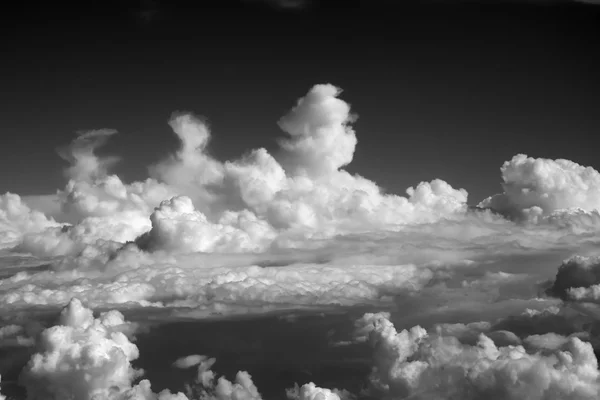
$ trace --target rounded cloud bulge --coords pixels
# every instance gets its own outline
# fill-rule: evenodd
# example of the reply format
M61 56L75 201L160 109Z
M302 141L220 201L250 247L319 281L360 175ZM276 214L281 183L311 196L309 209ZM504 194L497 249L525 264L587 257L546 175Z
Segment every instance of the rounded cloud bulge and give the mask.
M514 217L535 218L541 216L546 216L566 210L579 210L597 215L600 208L600 173L591 167L586 167L569 160L561 159L553 160L549 159L528 157L520 153L504 163L501 169L504 192L484 200L479 206L490 207Z

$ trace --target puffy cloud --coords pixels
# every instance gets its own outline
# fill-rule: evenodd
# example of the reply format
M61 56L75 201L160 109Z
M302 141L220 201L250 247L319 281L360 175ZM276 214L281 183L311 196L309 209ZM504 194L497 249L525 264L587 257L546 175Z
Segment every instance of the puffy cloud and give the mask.
M571 337L576 337L579 335L573 335L569 337L562 336L552 332L551 332L540 335L534 335L528 336L525 340L525 344L534 349L538 349L559 350L569 343Z
M597 362L591 345L573 337L545 348L551 353L538 352L528 353L521 345L498 347L486 334L481 334L477 344L473 346L460 343L456 337L437 334L429 334L419 326L398 333L393 324L383 315L362 318L371 323L370 339L375 349L375 364L371 377L373 388L390 398L440 399L445 398L478 399L484 396L507 399L594 399L600 395L600 375ZM549 342L547 337L526 339L530 343Z
M215 195L208 189L208 185L217 185L221 183L224 177L223 170L223 164L211 157L207 152L207 148L210 138L210 131L206 123L200 118L190 113L174 113L171 118L169 124L180 141L180 147L177 152L166 159L151 167L150 172L151 176L177 189L178 193L187 195L195 199L198 205L213 201Z
M215 383L216 374L210 369L217 360L213 358L205 358L199 363L197 377L195 384L187 386L187 396L192 399L215 400L263 400L257 388L253 382L250 374L244 371L237 372L234 383L223 377L219 377Z
M30 233L38 233L43 231L48 228L61 226L53 220L46 217L43 213L31 209L22 201L20 196L12 193L7 193L0 196L0 248L6 248L15 246L20 242L25 234Z
M21 383L26 387L29 399L91 399L95 396L109 398L116 391L120 391L129 387L132 381L140 373L129 364L140 355L137 348L119 329L125 322L122 315L115 310L101 315L98 319L94 319L92 311L83 307L80 301L72 299L61 314L59 324L44 331L38 344L41 350L32 357L21 376Z
M501 169L503 181L504 193L489 198L483 201L480 206L489 207L515 217L527 216L528 213L548 215L554 211L562 209L580 208L588 212L600 209L600 173L591 167L584 167L570 160L560 159L554 160L528 157L523 154L515 155L510 161L505 162Z
M492 324L487 321L481 321L477 322L472 322L467 324L459 323L454 323L450 324L446 323L436 324L434 329L437 334L441 336L452 336L457 338L462 343L471 344L475 344L478 340L481 333L488 332L492 329Z
M57 256L78 254L86 245L94 245L98 240L122 242L131 241L151 228L148 216L161 201L174 195L173 189L152 179L126 184L116 175L108 175L108 168L118 157L98 157L94 152L117 132L113 130L95 130L81 133L70 145L59 150L59 154L71 164L64 173L70 178L65 188L52 197L44 197L38 202L33 199L32 203L41 206L56 216L58 220L71 225L61 227L58 223L50 224L55 229L27 229L18 250L41 256ZM42 214L36 211L30 211L39 219Z
M259 213L264 214L277 193L285 189L290 184L283 168L269 152L262 148L253 151L240 159L233 161L229 161L224 164L225 172L225 194L221 199L231 211L247 207Z
M280 139L280 144L284 152L286 159L285 165L292 175L322 176L336 171L352 161L357 141L356 135L349 125L353 118L350 114L350 106L345 102L337 97L342 91L338 88L330 84L314 85L305 97L301 98L293 109L279 121L279 126L290 135L289 139Z
M597 290L596 287L600 282L600 257L596 257L574 256L564 261L559 268L554 281L549 290L552 294L566 299L571 298L577 299L592 298L596 298L594 294Z
M355 398L350 392L344 390L321 388L310 382L299 387L297 384L293 389L287 389L287 395L288 399L293 400L349 400Z
M123 183L117 175L112 175L90 182L70 180L61 196L65 199L63 207L67 212L81 219L88 217L107 217L125 211L136 211L147 214L166 197L175 192L151 179L141 182L135 182L128 185Z
M186 369L197 365L201 363L207 359L207 357L202 355L191 355L189 356L183 357L177 360L173 363L173 367L174 366L181 369Z
M197 355L193 355L177 360L174 365L180 368L186 368L198 364L197 377L194 383L186 385L186 394L189 399L216 400L262 400L262 397L258 389L255 385L250 374L245 371L238 371L234 381L232 382L222 376L216 379L216 373L211 369L216 362L216 358L210 358L206 356ZM351 394L344 390L320 388L311 382L303 385L300 388L296 383L295 387L287 390L287 397L291 400L349 400L353 398Z
M237 252L263 250L276 235L266 222L258 220L251 212L225 214L223 220L225 224L214 224L208 221L207 217L195 209L191 199L184 196L180 196L163 201L150 217L152 228L149 232L137 240L138 245L144 249L189 252L203 252L226 251Z
M303 235L325 237L359 229L392 229L401 224L430 222L453 216L465 210L467 194L464 190L456 190L441 180L420 183L416 188L408 188L408 197L382 194L379 187L373 182L339 169L351 162L356 144L356 136L351 127L350 105L337 97L341 91L330 85L317 85L304 97L299 100L297 106L280 120L280 125L291 137L281 140L280 163L264 149L256 149L240 159L220 164L207 154L206 148L210 135L205 123L190 114L179 114L171 120L172 127L181 140L181 148L175 155L153 168L153 175L178 189L179 193L190 197L195 206L208 220L215 222L244 210L252 213L278 231L292 230Z
M28 399L57 399L90 400L100 398L110 400L263 400L248 371L239 371L232 382L211 370L217 359L201 355L191 355L177 360L172 366L179 368L197 367L197 376L193 383L186 384L185 393L172 393L166 389L158 393L153 392L150 381L144 379L134 386L135 379L143 376L143 371L133 367L132 362L140 356L138 349L125 333L131 334L131 327L120 312L114 310L102 313L97 317L77 299L72 299L60 314L58 324L43 331L38 339L37 346L39 352L33 355L21 374L20 381L26 390ZM318 399L323 398L335 400L352 398L348 392L320 388L310 383L287 391L291 398L306 399ZM18 329L8 327L5 332Z
M109 137L117 133L117 131L112 129L101 129L97 130L83 131L78 132L78 136L70 145L58 150L60 156L71 164L65 171L65 175L70 179L81 181L88 181L105 176L109 167L120 159L114 156L104 157L99 157L93 152L99 147L105 144Z
M27 389L27 399L57 399L90 400L100 398L110 400L132 399L147 400L188 400L182 393L175 395L165 390L157 395L150 390L150 384L147 379L132 387L133 380L144 374L142 370L135 369L130 363L140 355L137 346L131 342L124 332L131 332L131 327L124 319L121 313L113 310L101 314L95 319L92 310L84 307L80 300L73 298L61 312L58 324L43 331L37 344L40 352L34 354L20 375L20 383Z
M108 158L100 158L93 152L116 132L106 130L85 132L61 153L71 164L68 175L72 178L58 196L62 211L61 220L74 226L64 230L55 229L42 232L29 232L20 249L41 256L75 255L99 241L128 242L145 235L137 241L147 249L183 252L264 251L272 245L277 248L303 247L308 239L321 239L351 232L377 229L396 230L407 224L431 223L445 218L459 218L466 208L467 193L463 189L457 190L441 180L425 182L407 190L408 197L383 194L376 183L340 169L351 161L356 145L356 136L351 127L353 120L349 104L338 98L340 90L331 85L315 85L279 123L290 138L281 141L280 162L264 149L255 150L238 160L221 163L208 154L209 128L202 119L189 113L174 113L169 123L180 142L180 147L174 154L150 168L153 179L125 184L116 175L107 175Z

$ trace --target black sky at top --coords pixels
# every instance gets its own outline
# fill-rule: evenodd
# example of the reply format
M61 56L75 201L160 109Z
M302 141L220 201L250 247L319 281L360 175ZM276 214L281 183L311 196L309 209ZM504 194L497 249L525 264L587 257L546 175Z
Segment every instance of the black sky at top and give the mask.
M279 130L275 122L315 83L332 83L344 89L342 96L360 116L355 126L359 142L354 162L347 168L376 181L388 191L402 193L406 187L438 177L469 191L471 203L500 190L500 165L519 152L536 157L565 158L600 169L594 138L600 131L600 59L600 6L566 2L485 2L409 2L313 1L305 10L284 10L259 1L175 1L166 2L92 1L75 5L25 3L17 10L7 9L3 16L0 110L0 190L26 194L51 193L65 184L61 171L65 165L53 149L70 141L79 129L115 128L121 132L101 151L124 157L114 171L126 181L147 177L146 168L178 145L166 122L174 110L190 110L207 117L214 133L210 151L221 160L234 158L255 147L275 148Z

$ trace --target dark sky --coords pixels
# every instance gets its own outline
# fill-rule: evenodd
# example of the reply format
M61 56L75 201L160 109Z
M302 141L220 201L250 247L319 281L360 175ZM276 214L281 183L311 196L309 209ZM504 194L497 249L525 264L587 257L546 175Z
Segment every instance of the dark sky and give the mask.
M600 6L566 2L459 3L454 1L425 2L375 1L314 2L306 10L284 10L259 1L156 1L81 1L77 7L53 2L23 4L19 10L3 9L0 105L0 192L10 191L25 195L50 193L65 185L61 170L65 163L56 155L55 148L68 143L78 129L114 128L120 132L103 151L124 157L115 170L126 182L147 177L146 167L178 145L166 122L174 110L189 110L208 117L213 130L212 153L222 160L236 157L249 149L258 147L275 148L279 130L275 122L315 83L332 83L344 89L343 97L361 117L355 125L359 141L355 159L348 169L374 180L390 192L403 194L406 187L438 177L470 192L470 204L500 190L500 165L517 153L550 158L565 158L600 169L594 138L600 131Z

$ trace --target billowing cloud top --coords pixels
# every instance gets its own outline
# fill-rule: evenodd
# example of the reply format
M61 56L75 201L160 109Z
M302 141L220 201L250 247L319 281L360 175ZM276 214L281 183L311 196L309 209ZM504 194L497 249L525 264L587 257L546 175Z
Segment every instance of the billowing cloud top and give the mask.
M591 167L585 167L571 161L562 159L554 160L540 158L536 159L520 154L515 156L509 161L505 162L501 169L503 181L504 193L484 200L481 204L518 217L519 213L548 215L557 210L578 208L588 212L600 210L600 173Z
M352 120L350 116L350 105L336 97L342 92L337 88L331 85L315 85L305 97L299 100L295 108L279 121L279 126L292 137L286 140L281 140L280 143L288 158L289 169L293 175L299 175L320 176L329 174L350 163L353 157L357 141L356 135L349 125Z

